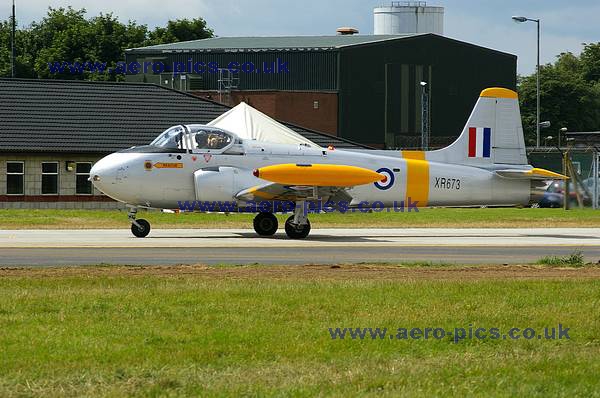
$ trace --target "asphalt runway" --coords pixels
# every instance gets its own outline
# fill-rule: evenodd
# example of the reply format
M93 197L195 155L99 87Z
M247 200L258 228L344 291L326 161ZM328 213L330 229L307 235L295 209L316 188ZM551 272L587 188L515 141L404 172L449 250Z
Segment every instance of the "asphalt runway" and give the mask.
M316 264L421 261L472 264L516 264L531 263L546 255L567 255L580 250L588 261L597 262L600 258L600 228L571 228L543 229L314 229L308 239L299 241L290 240L281 232L270 238L260 238L251 230L192 229L188 230L153 230L146 239L134 238L128 230L0 230L0 266L60 266L104 264L151 265L191 264Z

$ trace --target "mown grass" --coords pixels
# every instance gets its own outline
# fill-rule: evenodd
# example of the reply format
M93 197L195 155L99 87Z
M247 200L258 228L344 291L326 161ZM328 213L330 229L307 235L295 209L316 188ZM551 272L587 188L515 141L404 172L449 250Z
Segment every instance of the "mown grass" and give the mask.
M437 208L433 209L422 209L417 213L341 213L310 215L311 222L315 228L357 227L398 228L418 227L422 228L439 227L487 228L520 227L600 227L600 212L586 209L577 209L566 211L561 209L499 208ZM24 210L2 209L0 213L0 229L16 229L41 228L45 229L96 228L128 228L129 224L126 213L122 211L66 210ZM248 214L212 214L192 213L170 214L155 212L140 212L138 217L148 219L154 228L251 228L254 215ZM280 215L281 225L288 216Z
M320 277L318 272L281 277L242 274L243 267L192 273L160 274L105 272L0 272L0 396L108 396L329 396L598 396L600 389L600 311L600 279L538 280L393 279L377 278L377 269L358 278L348 271L348 277L334 277L336 270L328 270L328 277ZM559 322L570 329L571 340L464 340L456 344L449 340L331 340L329 327L441 327L446 328L497 327L503 330L513 327L555 327Z

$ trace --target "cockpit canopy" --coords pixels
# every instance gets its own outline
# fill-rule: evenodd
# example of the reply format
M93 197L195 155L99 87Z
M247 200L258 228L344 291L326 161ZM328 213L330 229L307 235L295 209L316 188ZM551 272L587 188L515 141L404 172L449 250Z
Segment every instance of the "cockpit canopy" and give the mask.
M150 145L164 149L183 150L195 150L211 152L221 152L233 145L238 139L234 134L217 128L200 125L190 125L188 126L180 125L169 128L158 136Z

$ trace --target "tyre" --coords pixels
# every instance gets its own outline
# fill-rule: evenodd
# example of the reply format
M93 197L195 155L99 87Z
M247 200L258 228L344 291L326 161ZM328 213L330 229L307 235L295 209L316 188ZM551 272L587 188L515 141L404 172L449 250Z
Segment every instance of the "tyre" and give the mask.
M272 236L277 232L278 228L278 221L275 215L271 213L259 213L254 219L253 223L254 229L258 235L263 236Z
M151 228L149 222L143 219L136 220L136 222L141 226L139 227L134 224L131 225L131 230L134 236L138 237L139 238L143 238L147 236L150 232Z
M292 224L294 216L290 216L287 220L285 224L285 230L288 237L292 239L302 239L306 238L309 234L311 229L310 222L309 220L305 220L308 222L304 225L297 226Z

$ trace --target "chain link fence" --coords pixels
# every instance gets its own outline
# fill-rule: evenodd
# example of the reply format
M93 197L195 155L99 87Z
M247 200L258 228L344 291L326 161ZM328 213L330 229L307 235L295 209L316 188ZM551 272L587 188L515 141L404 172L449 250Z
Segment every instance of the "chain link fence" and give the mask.
M598 151L594 146L584 148L562 148L559 152L559 148L540 148L528 150L528 159L533 166L546 169L569 176L568 183L560 180L550 180L537 187L536 197L539 207L558 207L565 208L565 197L567 208L598 208L600 184L598 176Z

